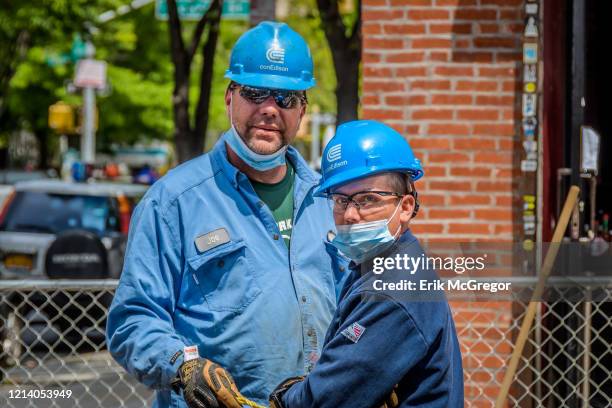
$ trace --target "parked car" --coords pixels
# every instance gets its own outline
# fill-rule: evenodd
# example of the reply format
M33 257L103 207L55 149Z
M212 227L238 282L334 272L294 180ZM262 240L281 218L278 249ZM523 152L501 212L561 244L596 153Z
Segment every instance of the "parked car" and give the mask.
M121 272L127 241L127 235L132 209L145 192L148 186L110 183L76 183L58 180L37 180L16 183L0 212L0 279L95 279L118 278ZM105 318L104 309L111 300L109 294L94 300L88 294L71 296L57 292L52 297L42 292L19 293L15 292L4 296L0 305L4 327L0 328L2 343L2 354L5 360L17 361L22 351L22 344L33 346L42 339L45 344L55 344L59 337L74 344L78 343L83 334L97 342L103 341L104 333L99 328L100 320ZM94 322L97 330L89 330ZM103 307L91 306L97 302Z

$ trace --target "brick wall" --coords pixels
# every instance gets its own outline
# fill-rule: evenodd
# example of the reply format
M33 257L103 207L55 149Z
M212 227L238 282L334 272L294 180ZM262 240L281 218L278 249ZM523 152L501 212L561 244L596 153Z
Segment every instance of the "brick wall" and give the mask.
M513 171L516 167L514 136L519 130L521 37L524 25L522 11L523 1L511 0L363 0L363 117L385 121L406 136L424 165L426 175L418 185L423 197L422 211L413 224L418 235L434 239L473 240L492 239L513 240L513 225L512 202L517 183Z
M424 165L425 176L417 185L422 198L421 211L412 228L420 238L435 240L469 241L490 240L517 240L514 209L520 200L517 191L520 175L518 160L520 147L515 142L519 133L523 15L524 2L520 0L362 0L363 34L363 118L383 120L405 135ZM492 406L511 350L499 348L501 334L507 331L512 314L510 304L454 303L452 308L459 313L455 319L463 353L466 406ZM493 315L493 311L506 313L499 321L497 330L479 330L479 323L471 317Z

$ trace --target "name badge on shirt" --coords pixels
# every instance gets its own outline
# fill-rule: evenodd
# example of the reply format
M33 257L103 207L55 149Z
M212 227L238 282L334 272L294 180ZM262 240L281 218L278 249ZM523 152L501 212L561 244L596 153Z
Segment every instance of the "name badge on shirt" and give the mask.
M194 240L197 250L200 252L204 252L212 249L222 244L226 243L230 241L229 232L224 228L220 228L218 229L199 236Z

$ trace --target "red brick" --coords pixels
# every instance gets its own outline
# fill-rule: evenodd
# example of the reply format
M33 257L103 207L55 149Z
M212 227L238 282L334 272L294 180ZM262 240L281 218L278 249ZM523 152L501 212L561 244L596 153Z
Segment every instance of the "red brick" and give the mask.
M457 111L458 119L462 120L479 121L494 120L498 119L499 115L498 110L484 109L463 109Z
M457 51L452 53L452 60L458 62L466 62L491 63L493 60L493 52L473 52Z
M459 6L459 5L463 7L477 4L477 0L436 0L436 5L439 6Z
M464 105L472 103L472 96L467 94L445 94L437 95L433 94L432 97L432 104L449 105Z
M456 89L460 91L498 91L498 83L494 81L471 81L461 80L457 82Z
M453 43L453 48L454 50L472 48L472 46L471 39L459 38L461 39L455 39Z
M404 84L398 81L396 82L385 82L373 81L369 79L365 79L363 83L363 92L368 92L391 91L404 91Z
M364 6L369 6L371 7L376 6L384 6L388 5L387 0L367 0L364 2Z
M486 195L451 195L450 198L450 205L471 205L469 206L476 205L490 205L491 201L490 196ZM453 169L451 169L451 174L453 174Z
M524 30L524 24L518 23L509 23L505 25L507 33L508 32L514 34L522 34Z
M433 123L428 125L428 134L433 135L455 135L464 136L470 134L470 126L463 124L449 123L445 123L435 124Z
M404 41L401 39L384 39L372 38L366 37L363 41L363 45L364 49L400 49L404 48Z
M470 210L441 209L437 209L433 208L428 210L428 218L433 219L451 219L470 218Z
M419 199L421 203L422 206L429 206L427 207L436 206L444 206L445 204L445 195L429 194L422 194L424 195L419 195ZM429 175L429 167L427 167L428 177Z
M432 90L450 90L451 83L447 80L416 80L411 82L411 86L409 87L413 90L415 89Z
M520 91L521 87L521 82L517 81L504 81L502 85L502 91L507 92L515 92Z
M489 209L475 209L475 218L480 220L503 221L511 221L513 217L512 216L512 212L507 210Z
M497 105L501 106L506 105L513 105L515 101L515 96L507 96L485 95L476 95L476 105Z
M464 138L460 139L453 139L453 148L461 150L495 150L496 146L495 141L486 139L476 138Z
M522 19L522 10L520 9L517 9L513 10L501 10L500 13L500 20L518 20Z
M401 119L403 119L403 112L399 110L381 109L363 109L363 114L364 118L378 120Z
M441 66L435 67L434 72L436 75L447 76L474 76L474 71L473 67L469 66L456 66L450 65L452 66Z
M395 72L396 75L400 77L409 77L426 76L427 72L426 67L403 67L401 68L397 68Z
M404 6L408 5L421 6L431 6L432 4L432 0L389 0L391 6Z
M379 53L365 52L362 55L363 63L376 63L381 61L381 56Z
M461 7L463 8L458 8L455 12L455 20L477 20L479 21L484 20L494 20L497 18L497 14L496 10L487 9L471 8L465 8Z
M487 37L479 37L474 39L474 43L475 47L480 48L516 48L518 44L518 39L514 38Z
M512 186L512 181L478 181L477 184L476 190L480 192L507 192L511 190Z
M424 105L426 102L426 95L392 95L385 97L385 102L387 105L396 106L419 105Z
M519 52L497 52L496 55L496 61L501 63L512 62L521 62L522 60L522 54Z
M430 51L429 55L429 59L432 61L440 61L445 62L449 61L449 53L445 51Z
M451 152L445 153L429 153L428 158L428 163L463 163L470 162L470 157L468 154Z
M496 196L495 199L495 205L498 206L511 206L513 203L513 198L510 196Z
M499 234L512 234L514 231L514 226L511 224L496 224L494 228L494 232L496 235Z
M510 136L514 135L514 124L474 124L474 134L477 135L505 136Z
M426 30L424 24L385 24L383 29L386 34L424 34Z
M408 10L408 18L416 20L425 20L446 19L450 19L450 14L447 10L432 9L422 9L414 10Z
M489 235L489 224L475 224L477 223L461 224L451 223L448 227L448 234L459 234L472 235L476 234Z
M429 24L429 32L432 34L472 34L472 23L464 23L462 24Z
M502 164L511 165L513 158L511 152L504 153L494 152L484 151L486 152L480 152L476 155L476 159L479 163L483 163Z
M450 48L452 45L452 40L448 39L440 38L423 38L421 39L413 39L411 43L412 48L417 49L446 48Z
M361 98L361 101L363 105L377 105L381 103L380 98L378 95L368 94L370 95L366 95Z
M368 10L367 12L363 12L363 20L364 24L368 22L379 20L386 21L397 19L404 19L404 14L403 10Z
M443 233L443 223L426 223L419 221L414 221L416 222L411 222L410 227L413 233L417 234L434 233Z
M487 5L508 6L515 6L513 7L519 6L523 4L524 0L481 0L481 5L485 6Z
M429 164L426 166L427 176L428 177L444 177L447 175L446 172L446 167L442 166L433 166Z
M449 139L445 138L412 138L409 142L412 148L416 149L439 150L446 150L450 149L450 143ZM428 165L428 175L429 177L430 168Z
M373 77L382 77L387 78L392 76L392 72L390 68L374 67L370 66L366 66L363 70L364 75L370 78Z
M387 54L385 60L390 63L401 63L420 62L424 60L425 53L421 51L422 52L406 52Z
M515 68L511 67L500 68L496 67L480 67L479 70L479 76L494 77L501 76L506 77L510 77L514 78L517 72Z
M468 181L462 181L456 180L458 181L428 181L428 189L434 190L453 191L471 191L471 183Z
M431 119L435 120L442 119L452 119L453 114L453 110L433 109L416 109L412 111L412 119L416 120Z
M481 23L480 25L479 23L480 32L486 34L497 33L499 32L501 27L500 24L496 23Z
M382 28L380 24L376 23L368 23L363 25L362 29L362 33L366 35L375 34L381 34L382 32Z

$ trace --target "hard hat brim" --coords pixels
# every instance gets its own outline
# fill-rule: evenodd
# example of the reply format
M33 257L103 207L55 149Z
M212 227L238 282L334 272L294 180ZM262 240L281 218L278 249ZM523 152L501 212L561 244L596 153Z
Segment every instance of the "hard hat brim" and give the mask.
M316 85L316 80L313 78L307 81L299 78L294 78L281 75L274 75L272 74L266 75L259 73L255 73L251 74L247 73L236 74L227 69L225 77L239 84L244 85L267 88L288 90L303 91L311 88Z
M379 174L385 172L395 172L409 174L412 181L415 181L419 179L423 176L423 172L421 171L415 174L413 170L408 170L404 167L380 166L373 166L366 169L362 168L357 168L350 171L333 176L320 185L314 192L314 196L319 197L325 196L331 188L339 187L345 184Z

